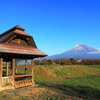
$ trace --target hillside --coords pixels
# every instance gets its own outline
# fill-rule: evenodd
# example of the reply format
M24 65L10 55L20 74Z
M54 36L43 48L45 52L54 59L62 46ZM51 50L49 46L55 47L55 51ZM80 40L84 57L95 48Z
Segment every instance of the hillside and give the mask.
M70 98L69 100L99 100L100 96L99 93L100 95L100 78L99 78L100 76L100 65L95 66L89 65L91 66L86 65L82 66L84 65L66 65L62 66L60 65L50 66L46 66L42 65L44 66L36 66L35 69L35 79L36 83L40 85L50 89L51 90L56 91L54 90L59 91L60 95L61 96L57 95L56 96L56 100L64 100L69 97ZM97 69L98 67L99 69ZM63 97L64 95L64 99ZM55 98L55 95L54 96Z
M65 79L70 77L71 78L82 77L92 75L98 74L96 75L100 74L100 69L97 69L86 67L85 68L83 64L83 66L81 65L60 65L56 66L58 65L52 66L41 65L39 66L38 64L35 68L35 77L38 79L43 77L51 79L59 79L63 77L63 80L65 77Z

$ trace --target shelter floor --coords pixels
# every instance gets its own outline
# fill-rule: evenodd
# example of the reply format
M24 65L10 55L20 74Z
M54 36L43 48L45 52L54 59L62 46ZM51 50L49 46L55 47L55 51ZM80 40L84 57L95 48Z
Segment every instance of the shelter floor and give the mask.
M5 97L9 95L16 94L18 94L24 96L28 96L33 94L34 95L40 92L46 91L44 90L46 89L41 87L37 85L35 86L28 86L16 89L12 90L7 90L1 91L4 93L0 96Z

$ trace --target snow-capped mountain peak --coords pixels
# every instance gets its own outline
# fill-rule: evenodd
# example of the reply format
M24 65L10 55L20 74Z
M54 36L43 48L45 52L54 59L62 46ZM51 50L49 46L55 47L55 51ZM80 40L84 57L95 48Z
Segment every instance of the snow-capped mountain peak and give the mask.
M81 52L95 52L99 51L91 47L84 44L78 44L76 45L71 49L67 51Z

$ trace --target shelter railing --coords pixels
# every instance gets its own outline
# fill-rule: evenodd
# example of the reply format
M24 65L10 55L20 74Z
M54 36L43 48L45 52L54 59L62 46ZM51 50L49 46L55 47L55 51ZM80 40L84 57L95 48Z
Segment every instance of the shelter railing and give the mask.
M2 77L2 83L11 82L13 82L14 78L11 76L7 77Z

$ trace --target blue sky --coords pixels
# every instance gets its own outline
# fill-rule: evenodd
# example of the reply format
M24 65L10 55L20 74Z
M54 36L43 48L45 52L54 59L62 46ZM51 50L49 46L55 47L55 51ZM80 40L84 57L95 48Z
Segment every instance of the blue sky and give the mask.
M34 39L38 48L44 52L49 55L59 54L66 51L70 49L77 44L85 44L94 48L100 48L100 0L0 0L0 33L2 33L7 30L11 28L16 25L19 25L26 29L25 31L32 36L33 36Z

